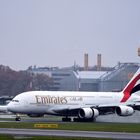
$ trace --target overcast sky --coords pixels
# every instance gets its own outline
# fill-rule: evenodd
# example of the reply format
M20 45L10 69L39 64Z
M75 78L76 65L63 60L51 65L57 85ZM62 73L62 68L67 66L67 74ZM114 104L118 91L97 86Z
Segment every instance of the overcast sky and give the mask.
M115 66L119 62L140 62L140 59L137 55L137 50L140 45L140 0L0 0L0 64L9 66L13 69L18 70L22 70L27 69L30 65L45 66L60 66L58 67L72 66L75 60L78 65L83 66L83 57L84 53L89 53L89 65L92 66L96 64L96 54L101 53L103 58L102 63L105 66Z

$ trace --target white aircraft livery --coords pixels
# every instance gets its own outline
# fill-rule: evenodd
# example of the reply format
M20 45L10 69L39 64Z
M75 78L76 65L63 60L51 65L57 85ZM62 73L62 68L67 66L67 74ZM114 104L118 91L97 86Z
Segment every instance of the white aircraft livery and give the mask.
M45 114L55 115L59 116L63 116L62 121L71 121L71 117L76 117L72 120L75 121L94 121L97 116L101 115L105 115L113 113L119 114L117 115L122 116L129 116L134 114L135 110L140 110L140 67L126 86L123 91L119 92L76 92L72 91L68 92L62 91L31 91L22 93L18 95L8 104L6 108L7 110L16 114L26 114L31 117L43 116ZM16 120L20 120L20 116L16 116Z

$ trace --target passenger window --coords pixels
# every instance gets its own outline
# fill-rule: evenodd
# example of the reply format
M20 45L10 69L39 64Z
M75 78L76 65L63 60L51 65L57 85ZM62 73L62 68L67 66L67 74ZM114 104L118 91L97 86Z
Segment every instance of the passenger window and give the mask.
M12 102L19 102L19 100L12 100Z
M19 100L15 100L15 102L19 102Z

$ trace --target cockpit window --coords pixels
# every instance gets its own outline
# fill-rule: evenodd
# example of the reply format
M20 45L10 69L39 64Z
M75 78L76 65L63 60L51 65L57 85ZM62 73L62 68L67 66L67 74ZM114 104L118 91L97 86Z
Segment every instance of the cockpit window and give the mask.
M12 102L19 102L19 100L12 100Z

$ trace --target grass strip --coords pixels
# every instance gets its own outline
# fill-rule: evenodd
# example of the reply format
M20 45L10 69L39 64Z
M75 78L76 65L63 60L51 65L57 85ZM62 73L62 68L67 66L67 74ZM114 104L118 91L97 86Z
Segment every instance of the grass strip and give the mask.
M82 123L78 122L78 123L73 122L67 123L55 123L58 124L58 128L55 129L62 130L72 130L89 131L103 131L108 132L106 131L113 132L125 132L140 133L140 124L133 123L135 124L129 123L131 124L125 123ZM3 128L16 128L35 129L34 126L34 124L38 123L40 124L44 124L46 123L39 122L33 123L35 122L0 122L0 127ZM48 122L47 124L49 124ZM48 127L47 129L49 129Z
M17 137L10 135L0 135L0 140L19 140L17 139L22 140L110 140L112 139L100 138L89 138L75 137L63 137L49 136L42 136L28 137L30 138L26 137L19 137L15 136Z

